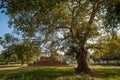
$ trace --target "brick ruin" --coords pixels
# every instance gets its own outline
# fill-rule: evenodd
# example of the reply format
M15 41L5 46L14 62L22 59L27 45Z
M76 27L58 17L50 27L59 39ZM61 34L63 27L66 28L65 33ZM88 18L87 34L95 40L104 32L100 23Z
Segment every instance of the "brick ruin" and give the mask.
M58 61L55 57L41 57L39 61L35 62L32 64L28 64L28 66L65 66L69 65L65 62Z

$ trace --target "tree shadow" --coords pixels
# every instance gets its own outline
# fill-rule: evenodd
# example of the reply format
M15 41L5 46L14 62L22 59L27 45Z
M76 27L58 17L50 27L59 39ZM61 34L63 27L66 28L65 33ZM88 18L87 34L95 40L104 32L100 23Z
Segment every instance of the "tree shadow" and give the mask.
M99 74L92 76L82 74L84 75L76 75L73 68L69 68L67 67L63 68L57 67L46 67L48 68L44 67L40 68L39 67L37 68L22 68L14 70L7 70L0 72L0 79L3 78L5 78L2 80L101 80L103 79L108 80L110 78L115 78L115 80L118 76L120 79L120 69L113 69L111 68L109 69L105 68L107 69L103 68L94 69L92 70L96 72Z
M112 78L115 80L117 80L115 79L119 80L120 78L120 68L115 68L117 69L113 68L101 68L97 69L94 69L92 70L99 74L96 75L92 77L94 77L103 79L108 80ZM117 79L118 77L119 79Z
M72 69L66 69L68 68L63 69L55 68L41 68L37 69L19 69L16 71L9 73L3 76L7 76L5 78L5 80L55 80L57 78L62 76L62 77L66 76L70 76L74 75L74 73Z

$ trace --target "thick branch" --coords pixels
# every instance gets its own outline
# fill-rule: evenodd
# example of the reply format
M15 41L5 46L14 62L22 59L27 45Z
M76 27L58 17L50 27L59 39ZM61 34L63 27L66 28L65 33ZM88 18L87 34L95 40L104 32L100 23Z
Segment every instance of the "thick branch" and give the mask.
M82 42L83 46L86 42L88 37L91 30L91 26L94 20L96 14L99 8L99 3L95 3L93 6L93 9L89 20L86 27L86 32L85 32L81 42Z
M75 36L74 29L73 31L74 25L75 14L76 16L75 12L76 14L76 9L80 7L80 1L79 1L77 6L74 7L72 11L72 18L71 23L71 27L70 31L74 41L75 42L78 44L79 44L79 42Z
M91 45L84 48L88 49L104 49L102 47L94 45Z

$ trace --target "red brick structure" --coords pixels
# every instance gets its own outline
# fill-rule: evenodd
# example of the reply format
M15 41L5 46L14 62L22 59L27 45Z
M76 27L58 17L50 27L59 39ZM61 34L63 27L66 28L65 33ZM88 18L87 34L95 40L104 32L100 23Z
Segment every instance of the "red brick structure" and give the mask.
M41 57L39 61L35 62L32 64L28 64L28 66L66 66L69 65L65 62L57 61L59 60L55 59L55 57Z

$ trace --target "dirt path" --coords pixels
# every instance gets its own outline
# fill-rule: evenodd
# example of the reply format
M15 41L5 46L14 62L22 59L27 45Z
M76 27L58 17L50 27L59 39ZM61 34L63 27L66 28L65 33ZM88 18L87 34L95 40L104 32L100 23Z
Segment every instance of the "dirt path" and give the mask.
M7 68L0 68L0 70L12 70L20 68L18 67L11 67Z

